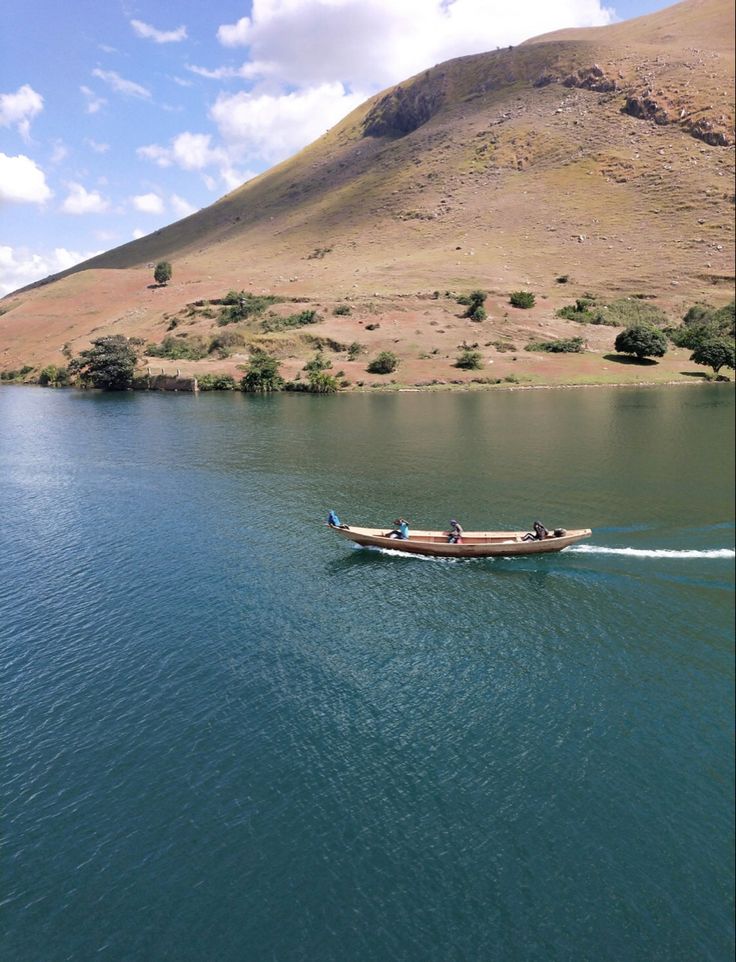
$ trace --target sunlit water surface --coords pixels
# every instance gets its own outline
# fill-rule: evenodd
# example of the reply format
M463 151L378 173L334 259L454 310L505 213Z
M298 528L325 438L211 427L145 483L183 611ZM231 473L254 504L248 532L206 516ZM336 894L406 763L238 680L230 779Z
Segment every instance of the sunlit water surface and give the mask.
M4 851L3 959L27 962L92 959L345 962L507 960L725 960L732 952L733 489L733 393L727 386L327 398L100 394L21 388L0 389L2 768ZM355 549L321 526L331 506L348 522L381 525L402 514L417 526L526 527L538 515L548 526L593 527L591 543L556 556L447 562Z

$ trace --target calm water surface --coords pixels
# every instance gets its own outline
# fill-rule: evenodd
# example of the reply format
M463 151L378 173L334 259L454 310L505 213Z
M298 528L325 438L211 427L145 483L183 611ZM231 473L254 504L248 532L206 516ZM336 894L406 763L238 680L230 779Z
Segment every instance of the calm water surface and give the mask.
M370 962L728 960L733 949L733 391L714 386L329 398L100 394L21 388L0 389L0 639L3 823L3 959L13 962L112 960ZM354 549L320 525L330 506L349 522L380 525L401 513L418 526L525 527L538 515L547 525L595 528L590 547L542 558L442 562Z

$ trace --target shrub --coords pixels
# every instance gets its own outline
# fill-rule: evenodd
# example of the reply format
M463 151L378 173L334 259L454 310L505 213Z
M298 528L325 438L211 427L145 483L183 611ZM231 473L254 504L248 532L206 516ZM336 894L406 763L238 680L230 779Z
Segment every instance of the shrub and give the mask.
M318 323L321 319L316 310L311 309L302 311L296 314L281 317L273 314L266 318L262 322L262 328L264 332L272 333L280 330L305 326Z
M472 320L478 322L480 322L487 319L487 313L485 309L482 305L476 305L473 309L466 312L466 316Z
M43 386L62 386L67 384L69 379L68 372L66 367L58 367L55 365L48 365L42 369L39 375L39 384Z
M660 308L653 304L633 298L621 298L601 308L596 312L598 318L592 322L609 326L630 327L649 326L660 327L666 326L669 321L668 317Z
M329 369L332 367L332 362L328 357L327 359L321 351L317 351L314 357L304 365L303 370L309 374L320 373Z
M282 298L272 295L256 295L249 292L230 290L223 299L223 306L217 323L222 326L243 321L261 314L270 306L283 300Z
M206 373L198 378L198 386L201 391L227 391L235 389L235 380L230 374L214 373Z
M323 371L310 372L308 379L308 389L310 393L324 394L337 392L338 388L337 378Z
M9 370L0 372L0 380L5 381L12 381L21 380L29 373L34 370L32 366L25 365L18 369Z
M69 373L77 376L81 384L109 390L125 390L131 387L137 358L136 354L128 339L122 335L113 335L95 339L88 350L80 352L79 356L71 361L68 368Z
M241 380L240 385L242 391L250 393L268 393L282 390L284 382L279 372L279 363L277 359L263 350L257 349L251 353L245 374Z
M509 299L512 306L523 309L527 309L533 307L536 299L534 294L532 292L520 290L511 293Z
M393 352L387 351L382 351L366 366L369 373L386 374L391 373L396 370L399 360Z
M337 316L344 316L349 315L353 312L350 306L346 304L342 304L336 306L333 310L333 314Z
M664 333L649 325L640 324L632 326L619 333L615 340L615 350L620 353L633 354L640 360L649 357L663 357L667 350L667 339Z
M563 339L556 339L545 341L539 341L531 342L525 346L525 350L553 353L583 353L585 349L583 338L578 337Z
M693 351L690 360L698 364L711 367L716 375L723 366L734 370L735 360L735 349L733 340L725 338L716 338L711 340L706 340Z
M365 347L361 344L356 341L350 344L348 348L348 360L353 361L357 359L361 353L365 352Z
M172 276L172 265L167 261L160 261L155 265L154 272L154 280L157 285L166 285Z
M145 354L152 357L159 357L174 360L202 360L210 351L210 344L200 337L190 338L185 335L167 335L159 345L148 343L145 348Z
M455 366L462 369L475 370L481 369L483 366L482 356L481 352L476 350L467 349L460 352L456 360Z

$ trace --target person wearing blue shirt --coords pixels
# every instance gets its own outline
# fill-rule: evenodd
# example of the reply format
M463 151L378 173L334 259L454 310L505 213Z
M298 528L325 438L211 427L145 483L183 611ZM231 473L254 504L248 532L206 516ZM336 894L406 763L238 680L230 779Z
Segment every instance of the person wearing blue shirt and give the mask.
M327 521L327 525L334 527L340 527L341 525L340 520L334 510L330 510Z
M404 518L399 518L394 520L395 529L389 532L387 536L394 539L405 540L409 540L409 528L408 523Z

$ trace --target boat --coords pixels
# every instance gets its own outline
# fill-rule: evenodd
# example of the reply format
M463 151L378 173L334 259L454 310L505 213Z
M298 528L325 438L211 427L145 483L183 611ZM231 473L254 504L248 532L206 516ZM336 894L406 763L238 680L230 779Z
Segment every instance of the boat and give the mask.
M523 540L526 531L463 531L461 543L448 543L448 531L410 530L409 539L390 538L388 530L347 525L327 525L334 533L363 547L375 547L413 554L445 558L469 558L522 556L558 552L592 535L591 529L575 529L569 530L557 528L542 540Z

